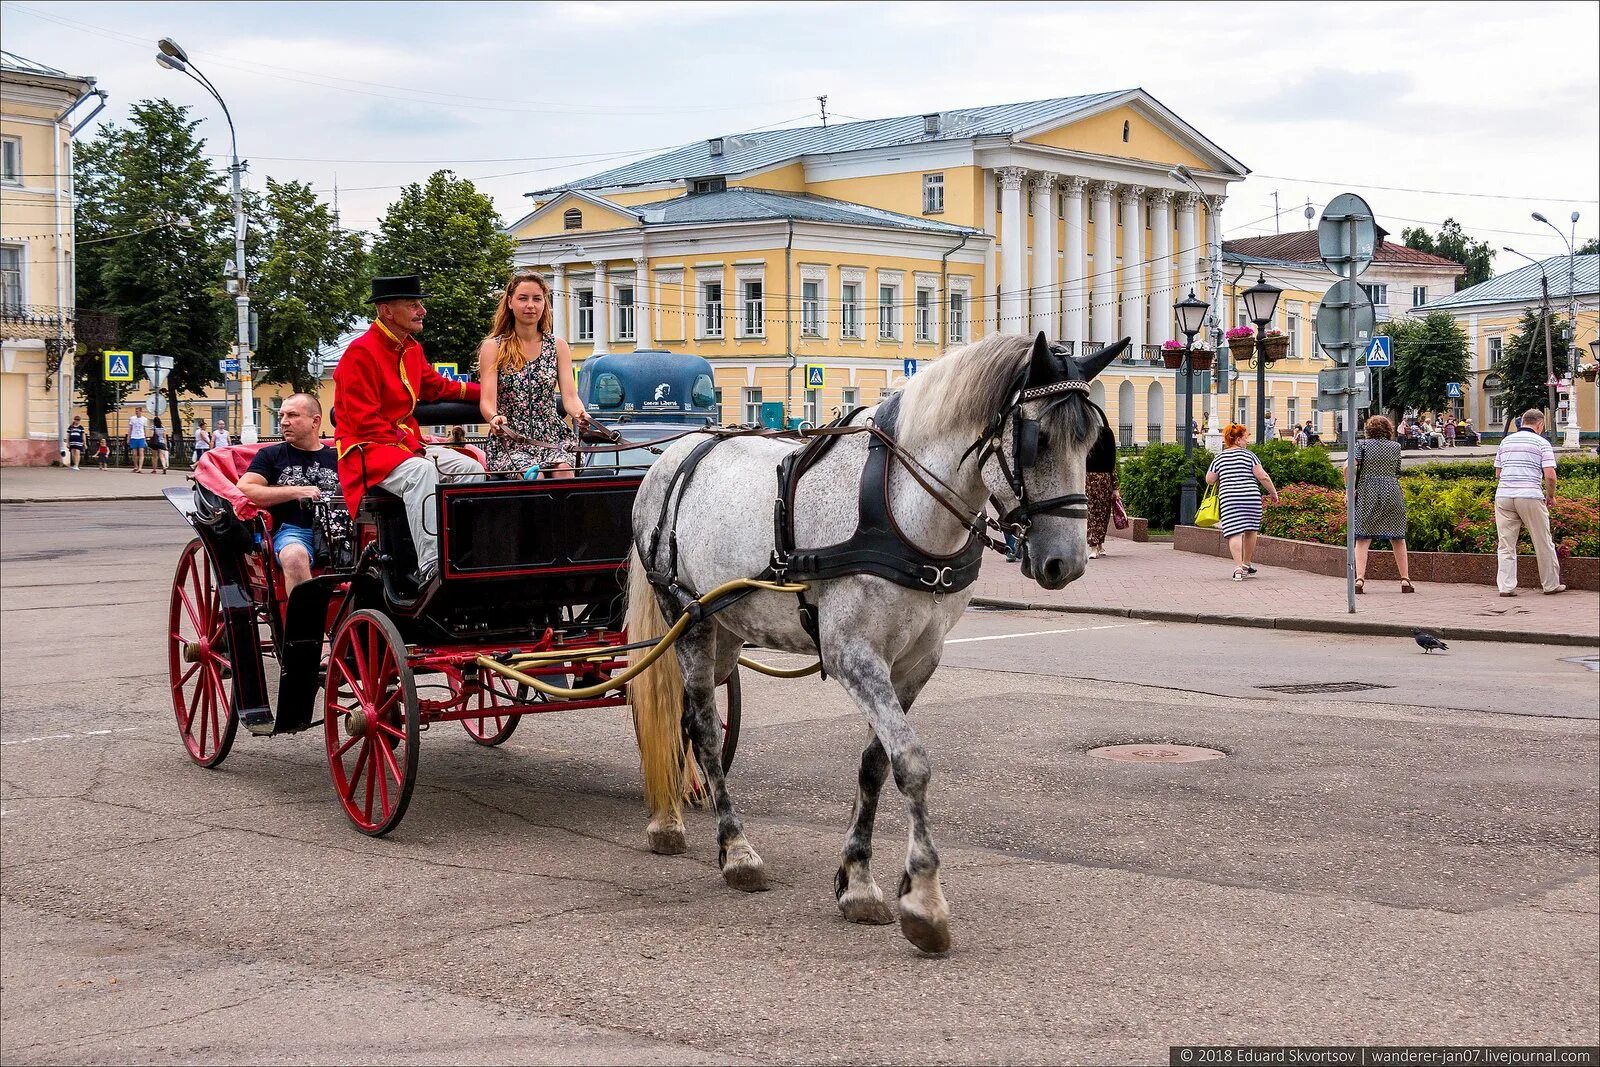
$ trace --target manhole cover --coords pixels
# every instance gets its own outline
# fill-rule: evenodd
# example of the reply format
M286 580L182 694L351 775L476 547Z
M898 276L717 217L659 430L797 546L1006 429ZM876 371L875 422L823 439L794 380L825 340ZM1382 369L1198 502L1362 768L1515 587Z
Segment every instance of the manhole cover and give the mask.
M1218 750L1196 746L1152 743L1103 746L1088 751L1087 755L1113 761L1168 764L1198 762L1223 758L1225 753Z
M1380 689L1393 688L1393 686L1357 681L1339 682L1269 685L1255 686L1259 689L1292 694L1320 694L1356 692Z

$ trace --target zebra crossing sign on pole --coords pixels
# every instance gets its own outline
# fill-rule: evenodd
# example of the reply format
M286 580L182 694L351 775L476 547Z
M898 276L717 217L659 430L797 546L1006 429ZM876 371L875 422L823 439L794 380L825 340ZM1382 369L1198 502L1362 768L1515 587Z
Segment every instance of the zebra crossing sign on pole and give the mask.
M1388 336L1379 335L1373 337L1367 347L1365 361L1368 369L1387 368L1392 367L1392 339Z
M805 388L810 389L820 389L825 387L825 366L818 364L806 364L805 369Z
M104 377L105 381L127 382L131 383L134 379L134 353L130 351L104 351Z

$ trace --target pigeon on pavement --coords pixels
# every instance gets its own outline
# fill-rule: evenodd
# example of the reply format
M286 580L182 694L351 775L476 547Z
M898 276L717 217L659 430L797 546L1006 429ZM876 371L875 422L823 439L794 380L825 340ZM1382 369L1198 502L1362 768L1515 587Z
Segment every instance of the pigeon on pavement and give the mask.
M1425 630L1417 629L1412 631L1416 643L1423 649L1425 654L1435 649L1448 650L1448 645L1437 636Z

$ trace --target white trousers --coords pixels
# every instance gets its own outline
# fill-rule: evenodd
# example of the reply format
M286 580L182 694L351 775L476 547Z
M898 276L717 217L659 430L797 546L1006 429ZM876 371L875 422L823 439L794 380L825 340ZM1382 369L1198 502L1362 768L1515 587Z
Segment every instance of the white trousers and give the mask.
M436 520L433 502L440 481L481 481L485 479L485 469L473 459L455 450L438 446L428 446L425 456L408 459L396 468L378 485L404 499L408 522L416 550L419 570L426 575L436 571L438 564L438 531L430 528Z
M1520 531L1525 525L1535 551L1541 584L1545 591L1553 590L1560 585L1559 562L1551 533L1548 509L1542 498L1510 498L1496 496L1495 513L1498 559L1497 584L1499 592L1512 592L1517 588L1518 576L1517 551Z

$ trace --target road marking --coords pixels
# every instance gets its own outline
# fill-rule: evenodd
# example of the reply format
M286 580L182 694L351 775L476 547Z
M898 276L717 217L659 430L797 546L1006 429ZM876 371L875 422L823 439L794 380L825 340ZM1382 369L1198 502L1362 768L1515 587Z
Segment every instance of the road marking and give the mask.
M953 639L946 640L945 645L1059 634L1150 625L1150 622L1131 622L1133 623L1112 624L1097 626L1067 628Z
M119 732L130 732L143 730L149 728L144 726L115 728L87 731L70 734L45 735L41 736L0 740L0 746L5 746L63 740L72 740L107 735Z

